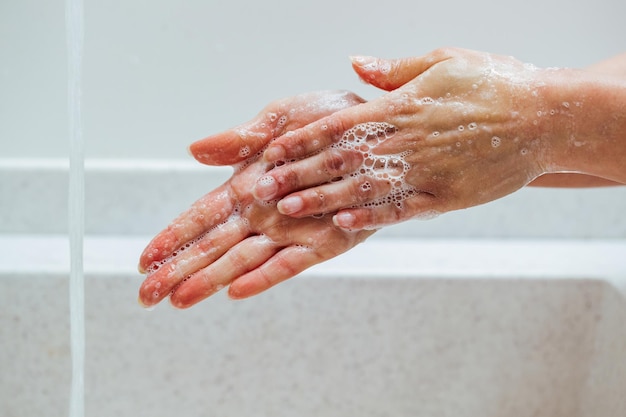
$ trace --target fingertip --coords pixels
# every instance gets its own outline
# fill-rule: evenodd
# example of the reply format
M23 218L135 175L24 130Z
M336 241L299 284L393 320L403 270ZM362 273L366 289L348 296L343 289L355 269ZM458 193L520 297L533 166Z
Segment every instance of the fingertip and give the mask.
M277 207L278 211L284 215L295 215L303 209L304 205L304 201L301 197L297 196L290 196L278 202Z
M140 256L139 261L137 268L140 274L146 274L151 264L155 261L154 256L155 258L154 250L150 244L142 253Z
M385 59L366 56L355 56L351 57L353 68L360 78L369 84L386 91L392 91L402 86L415 78L425 70L424 64L420 58Z
M202 285L201 281L190 279L186 279L175 287L169 297L170 305L178 309L187 309L212 295L215 291L207 291Z
M190 307L196 303L192 303L186 302L179 297L176 296L176 292L174 292L174 293L170 295L169 300L170 305L175 308L178 309L186 309Z
M147 310L150 310L154 308L158 302L148 302L144 294L143 295L141 289L137 299L138 304L143 308Z
M142 300L140 294L137 299L138 304L143 308L148 308L150 307L146 305Z
M356 223L356 217L350 212L346 211L342 211L333 216L332 220L334 225L337 227L348 230L353 230Z
M240 300L248 298L258 294L267 289L267 286L263 286L258 283L254 278L248 276L244 276L239 278L230 284L227 294L230 299L235 300Z
M261 177L257 180L253 186L252 195L258 200L264 201L268 201L274 198L276 193L278 190L278 185L272 175L266 175Z
M248 298L248 297L245 292L241 291L241 289L237 286L233 284L231 284L227 292L228 297L232 300L239 300L243 299Z
M195 142L186 147L186 152L187 150L188 155L195 159L196 157L194 151L193 152L192 148Z
M277 162L285 158L286 153L285 149L282 145L278 144L272 144L264 151L263 157L266 161L272 163Z
M233 129L213 135L207 137L194 142L188 147L188 151L197 161L206 165L232 165L246 159L250 153L254 153L265 143L258 143L246 140L239 129Z
M220 158L224 156L219 154L219 149L213 141L213 137L208 137L196 141L190 144L187 148L188 153L197 161L203 164L210 165L214 165L219 164Z

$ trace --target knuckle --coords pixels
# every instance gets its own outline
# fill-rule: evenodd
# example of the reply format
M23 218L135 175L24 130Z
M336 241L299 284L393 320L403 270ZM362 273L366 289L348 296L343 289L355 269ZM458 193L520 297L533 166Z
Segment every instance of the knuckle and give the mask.
M347 166L347 161L342 151L336 150L329 150L324 160L324 168L327 173L334 176L338 174L343 174Z
M353 194L359 197L359 201L363 201L367 199L381 199L388 195L391 188L391 184L389 180L374 179L365 177L359 181L356 181L353 185Z
M305 200L309 210L317 212L320 211L324 211L328 204L326 196L323 192L317 189L311 189L307 190L303 196L304 200Z
M362 179L351 181L349 193L349 197L346 198L346 202L353 205L357 204L361 204L365 203L370 202L376 199L379 193L377 189L377 185L372 179L368 178L364 178Z
M344 121L341 117L331 116L324 119L320 127L324 132L325 134L329 135L333 142L337 142L344 134L347 129L346 125Z
M229 253L230 260L234 267L238 270L246 271L249 270L250 258L240 251L234 250Z
M281 275L291 277L295 275L298 271L298 269L295 265L292 258L288 256L283 252L279 252L275 257L275 261L282 273ZM274 280L267 275L266 280L270 285L274 285Z
M365 100L356 94L350 91L344 90L341 91L341 92L348 107L349 106L365 103Z
M368 179L364 179L359 181L355 181L352 185L352 195L355 196L358 201L361 201L366 198L372 195L373 186L372 185L372 181Z
M310 135L310 133L305 131L300 131L299 134L294 134L288 137L287 138L287 142L285 147L287 150L287 155L295 156L300 155L306 155L308 146L308 138Z
M291 190L299 187L300 182L298 173L290 166L286 166L273 176L278 185L281 190Z

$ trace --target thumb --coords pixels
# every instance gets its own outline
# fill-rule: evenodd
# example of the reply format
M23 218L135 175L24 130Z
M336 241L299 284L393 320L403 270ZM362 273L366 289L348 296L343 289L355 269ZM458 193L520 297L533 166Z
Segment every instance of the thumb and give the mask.
M436 63L441 61L431 56L421 57L413 57L397 59L384 59L367 56L350 56L352 64L354 70L364 82L386 91L390 91L398 88L412 80L421 74Z

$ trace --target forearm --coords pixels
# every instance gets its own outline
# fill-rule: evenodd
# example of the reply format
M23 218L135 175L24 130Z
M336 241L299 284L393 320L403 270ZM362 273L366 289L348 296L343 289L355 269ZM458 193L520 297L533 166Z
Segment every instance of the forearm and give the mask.
M567 70L545 71L545 86L541 89L545 105L542 114L538 117L542 125L546 172L577 172L621 183L626 183L626 82L625 78L608 75L602 76L589 71Z

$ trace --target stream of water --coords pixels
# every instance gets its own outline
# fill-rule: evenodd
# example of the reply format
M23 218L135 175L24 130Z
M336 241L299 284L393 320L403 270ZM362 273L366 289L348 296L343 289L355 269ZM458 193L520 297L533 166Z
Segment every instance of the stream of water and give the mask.
M69 156L70 163L69 176L68 215L68 229L70 249L70 275L69 286L72 377L69 410L69 417L83 417L85 408L84 370L85 366L85 322L83 254L84 220L84 144L82 132L81 110L83 34L83 5L82 0L66 0L66 24L68 59L68 98L70 151Z

